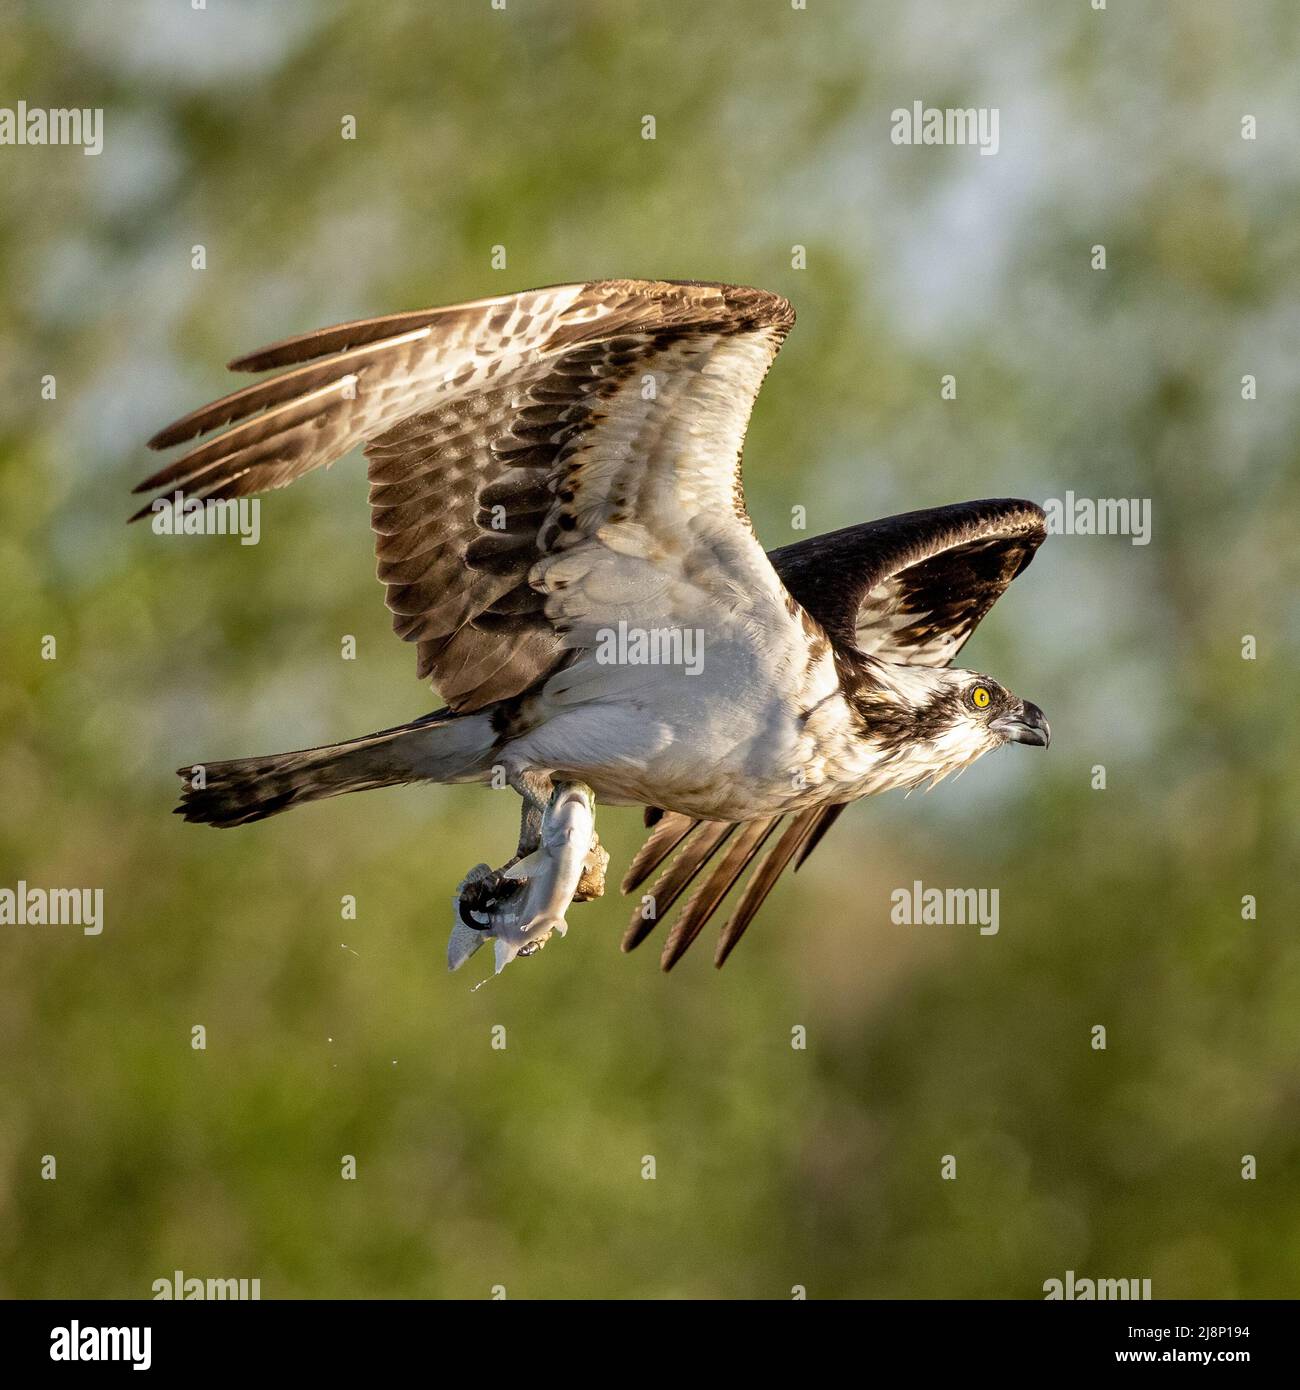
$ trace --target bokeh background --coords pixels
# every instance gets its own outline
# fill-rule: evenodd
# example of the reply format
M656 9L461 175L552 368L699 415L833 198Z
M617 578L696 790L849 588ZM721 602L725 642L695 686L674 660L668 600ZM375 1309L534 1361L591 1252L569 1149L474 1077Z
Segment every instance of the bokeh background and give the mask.
M1297 556L1300 413L1300 15L1290 0L1070 3L579 3L359 0L122 0L6 7L0 26L0 104L104 106L105 151L0 147L0 882L103 887L106 930L0 927L0 1294L143 1297L167 1274L261 1278L263 1296L668 1297L1038 1297L1052 1276L1151 1277L1156 1296L1294 1296L1300 1289L1300 950L1296 942ZM772 901L722 973L703 942L670 977L616 945L629 909L617 896L574 910L569 938L475 991L487 967L444 973L451 891L467 866L512 848L514 799L479 789L412 788L347 797L232 833L187 826L170 816L179 763L309 745L387 726L433 708L375 584L359 458L262 501L262 543L162 538L123 524L153 429L232 386L220 364L259 343L343 319L606 274L734 280L782 291L800 318L758 404L745 461L750 511L767 545L854 520L986 495L1150 498L1153 538L1053 536L963 656L1044 706L1055 730L1049 754L1009 748L931 794L862 802ZM889 112L915 102L1000 109L1000 152L892 146ZM890 891L912 883L999 888L1001 931L891 925ZM599 825L620 873L640 837L636 812L605 809Z

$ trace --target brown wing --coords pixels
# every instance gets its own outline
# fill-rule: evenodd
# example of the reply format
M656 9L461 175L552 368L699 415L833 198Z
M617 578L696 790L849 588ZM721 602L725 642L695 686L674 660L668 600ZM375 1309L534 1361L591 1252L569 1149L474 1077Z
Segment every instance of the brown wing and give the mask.
M458 713L521 693L562 663L572 624L593 613L593 593L613 612L619 605L692 601L734 614L738 594L775 644L805 640L789 601L749 527L739 480L739 455L754 398L794 315L780 296L742 287L659 281L605 281L565 286L349 324L294 338L239 359L231 366L254 369L299 365L192 413L159 433L150 444L160 449L221 430L151 476L137 490L224 500L284 485L366 443L379 571L398 635L418 645L418 668ZM548 581L535 567L547 556L557 561Z
M644 940L711 859L715 861L710 873L690 897L669 932L661 955L661 968L668 972L688 949L775 832L782 817L765 818L739 825L693 820L676 813L647 812L647 823L654 827L621 884L624 894L635 891L668 856L675 856L633 914L621 947L629 952ZM792 815L772 848L757 862L730 918L721 930L714 963L720 968L793 858L797 870L844 809L843 804L816 807Z
M822 535L771 552L769 558L789 591L837 643L883 661L933 667L947 666L1007 586L1029 563L1046 534L1044 512L1032 502L1015 499L990 499L904 514Z

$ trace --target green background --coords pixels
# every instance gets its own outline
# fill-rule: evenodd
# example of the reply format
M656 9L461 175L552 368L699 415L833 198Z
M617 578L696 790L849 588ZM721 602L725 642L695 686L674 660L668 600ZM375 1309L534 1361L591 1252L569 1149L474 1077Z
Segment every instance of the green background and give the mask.
M263 1296L625 1297L1040 1296L1049 1277L1150 1277L1156 1296L1294 1296L1300 1289L1300 953L1296 940L1298 428L1300 424L1300 18L1291 2L1073 3L541 3L248 3L10 6L0 24L0 104L104 106L105 152L0 147L0 882L104 888L106 928L0 927L0 1294L144 1297L163 1275L261 1278ZM444 973L451 891L468 865L511 851L514 798L479 789L407 788L330 801L233 833L172 819L177 764L328 742L432 709L375 584L359 458L264 500L258 547L123 526L154 428L232 387L220 364L262 342L347 318L598 276L660 276L749 282L787 294L800 319L762 394L745 455L749 509L767 546L789 543L797 505L814 532L891 512L990 495L1150 498L1153 538L1052 536L962 657L1045 707L1055 734L1049 753L1011 747L928 795L882 797L851 809L798 878L783 884L722 973L703 941L671 976L617 946L629 908L616 896L572 912L570 937L474 992L485 966ZM1000 152L891 145L890 111L914 103L999 108ZM1000 890L1001 931L891 925L890 892L913 882ZM603 809L598 823L620 874L640 837L635 811Z

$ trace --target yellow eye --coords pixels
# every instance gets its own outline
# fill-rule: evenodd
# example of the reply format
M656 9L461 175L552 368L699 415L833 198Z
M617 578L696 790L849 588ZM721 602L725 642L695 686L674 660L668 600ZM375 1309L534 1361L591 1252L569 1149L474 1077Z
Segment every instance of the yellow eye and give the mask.
M976 708L980 709L984 709L988 707L990 703L991 697L989 690L983 686L976 686L972 692L972 701Z

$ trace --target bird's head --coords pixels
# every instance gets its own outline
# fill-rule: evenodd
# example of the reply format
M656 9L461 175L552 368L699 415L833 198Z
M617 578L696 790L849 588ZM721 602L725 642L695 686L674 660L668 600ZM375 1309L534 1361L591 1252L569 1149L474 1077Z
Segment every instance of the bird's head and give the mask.
M913 784L941 779L990 751L1011 742L1048 747L1051 730L1042 710L982 673L956 668L922 668L876 664L858 706L868 738L885 746L904 783Z
M951 720L960 728L964 728L969 738L988 745L980 751L1012 742L1047 748L1050 743L1050 726L1040 707L1017 696L997 682L982 674L960 670L950 670L945 673L952 678L952 698L948 702Z

